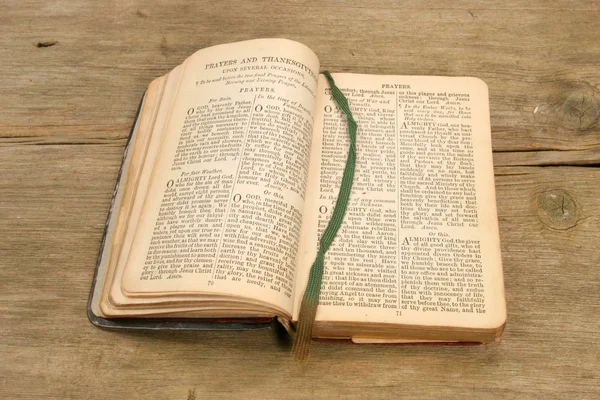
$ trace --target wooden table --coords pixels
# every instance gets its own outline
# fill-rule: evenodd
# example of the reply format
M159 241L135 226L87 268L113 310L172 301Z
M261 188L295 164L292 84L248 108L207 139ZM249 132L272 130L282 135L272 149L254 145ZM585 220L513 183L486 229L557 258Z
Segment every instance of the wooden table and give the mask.
M243 398L429 398L600 399L600 4L596 1L401 1L312 1L289 4L251 2L127 1L89 2L3 1L0 20L0 398L207 399L237 395ZM108 207L126 139L140 98L149 81L176 66L195 50L211 45L258 37L285 37L305 43L319 55L323 70L384 74L461 75L482 77L489 84L498 206L509 318L502 342L480 347L358 346L315 344L309 366L296 365L289 356L290 344L270 332L179 332L125 333L100 330L87 322L86 302Z

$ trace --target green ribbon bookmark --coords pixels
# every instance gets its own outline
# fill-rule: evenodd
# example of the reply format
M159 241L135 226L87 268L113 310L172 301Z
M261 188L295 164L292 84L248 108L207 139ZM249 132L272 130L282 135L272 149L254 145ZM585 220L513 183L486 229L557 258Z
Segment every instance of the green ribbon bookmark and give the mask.
M317 255L311 268L308 283L301 304L298 323L292 353L297 361L305 364L308 360L312 336L312 332L319 300L324 266L324 256L334 239L342 223L347 206L353 182L356 160L356 137L357 125L350 110L347 99L339 89L328 71L323 72L329 83L333 97L341 110L345 113L347 118L350 143L347 160L333 214L321 238Z

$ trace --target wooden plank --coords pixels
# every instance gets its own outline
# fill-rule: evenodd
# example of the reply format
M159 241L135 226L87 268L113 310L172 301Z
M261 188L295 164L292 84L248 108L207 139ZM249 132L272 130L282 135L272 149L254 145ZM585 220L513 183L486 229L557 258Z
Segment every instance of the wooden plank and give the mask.
M217 9L199 3L174 5L114 1L110 12L104 5L87 3L75 8L65 3L58 6L32 2L8 9L0 25L0 56L5 61L0 68L5 82L0 88L6 111L0 116L1 136L23 134L22 126L77 125L83 119L92 126L105 125L109 115L113 124L126 130L135 110L138 99L151 79L169 71L196 50L210 45L253 37L284 36L304 42L320 56L323 68L338 71L397 74L456 75L476 76L485 80L490 88L494 148L500 151L523 150L584 150L597 147L600 142L597 123L600 113L597 74L600 57L597 42L600 23L597 2L543 2L509 1L497 7L483 7L477 2L462 1L447 7L434 6L432 2L399 4L392 2L378 2L366 8L358 3L343 6L313 2L304 7L294 4L269 9L274 15L269 24L246 24L246 21L259 20L265 11L264 6L252 2L224 4ZM340 34L346 25L357 37ZM50 47L36 47L40 43L57 43ZM220 33L221 26L228 26L231 32Z
M494 152L494 165L498 167L515 166L540 166L563 165L570 166L577 165L586 166L584 165L595 166L600 165L600 146L584 150L572 150L568 151L554 150L534 151L536 150L522 151L518 151Z
M262 398L273 392L279 398L474 398L567 399L600 397L599 279L600 172L599 168L600 6L596 1L524 1L485 2L462 0L441 4L437 1L311 2L296 3L148 1L79 2L26 0L2 5L0 30L0 290L0 398L191 398L188 390L195 390L195 398ZM509 318L504 338L499 344L481 347L351 346L316 344L309 366L295 365L289 356L290 343L270 332L189 332L127 333L98 330L87 321L85 307L99 243L122 152L141 94L152 79L170 70L196 50L211 45L256 37L287 37L305 43L319 55L323 69L362 73L478 76L489 84L498 206Z
M267 332L126 333L102 331L90 325L85 316L85 303L120 149L98 145L21 146L7 159L8 149L1 150L0 169L7 172L0 188L2 218L0 252L0 311L3 322L0 332L0 350L5 356L0 375L7 383L0 388L8 397L56 395L61 398L113 397L118 398L185 398L188 389L195 389L198 398L228 395L242 389L249 398L263 397L265 389L276 386L281 398L294 397L301 393L314 398L341 396L391 397L400 391L408 398L419 398L424 391L448 398L469 396L517 396L521 398L591 398L600 383L597 369L600 322L597 317L600 303L596 270L600 257L597 246L589 245L598 241L600 199L597 194L600 172L597 168L497 168L497 191L509 315L509 321L502 343L474 348L315 345L311 364L306 367L292 364L288 345ZM320 386L308 385L319 379Z

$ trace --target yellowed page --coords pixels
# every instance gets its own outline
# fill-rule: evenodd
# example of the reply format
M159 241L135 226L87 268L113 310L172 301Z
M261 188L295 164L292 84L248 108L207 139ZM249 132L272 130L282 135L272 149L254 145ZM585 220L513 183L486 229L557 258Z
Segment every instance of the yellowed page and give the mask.
M432 343L444 343L455 342L457 341L437 340L432 340L424 339L426 340L410 339L390 339L368 338L364 338L352 337L351 339L353 343L360 344L395 344L418 343L425 343L423 344Z
M183 65L182 77L164 135L125 266L121 288L126 296L150 296L174 293L210 293L238 295L275 304L291 312L295 260L303 206L312 128L318 61L314 53L299 43L281 39L264 39L208 48L195 53Z
M343 224L325 259L325 269L317 321L337 321L482 328L495 328L504 324L506 315L495 198L487 85L479 79L467 78L333 74L334 79L346 96L358 125L357 140L357 162L353 190ZM347 154L349 141L345 119L329 95L326 81L322 76L319 82L318 97L305 216L299 253L299 271L294 317L298 315L300 301L316 251L316 243L332 212Z
M125 266L125 262L130 250L135 231L134 229L140 217L142 205L147 192L149 183L159 150L164 129L180 79L182 67L178 66L167 75L153 81L147 90L144 103L140 116L141 121L128 172L121 183L125 192L122 202L109 257L101 304L104 313L111 314L110 303L121 303L126 301L121 294L115 287L119 288L122 274Z

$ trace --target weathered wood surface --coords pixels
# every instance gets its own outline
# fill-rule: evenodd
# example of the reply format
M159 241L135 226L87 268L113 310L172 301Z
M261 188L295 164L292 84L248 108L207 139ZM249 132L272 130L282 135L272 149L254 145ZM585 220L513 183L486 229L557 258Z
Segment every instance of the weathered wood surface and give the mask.
M0 23L0 398L120 398L187 399L199 399L238 396L250 398L497 398L600 399L600 57L600 4L595 1L558 1L508 0L503 2L459 1L296 2L292 3L153 1L93 2L2 1ZM125 141L141 94L153 78L167 72L200 47L257 37L286 37L304 42L319 55L324 69L367 73L461 75L481 77L489 84L496 171L497 196L509 316L504 338L499 344L480 347L420 347L315 345L310 365L296 366L288 355L290 346L269 332L122 333L99 330L87 321L85 307L102 229Z

